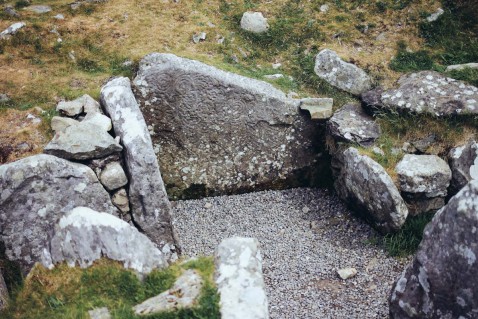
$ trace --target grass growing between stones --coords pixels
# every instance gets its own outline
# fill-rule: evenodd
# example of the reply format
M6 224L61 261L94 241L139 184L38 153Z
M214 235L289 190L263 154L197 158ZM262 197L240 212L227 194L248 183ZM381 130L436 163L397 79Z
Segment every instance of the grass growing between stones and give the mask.
M137 319L132 310L133 306L170 288L184 269L196 269L202 276L204 284L201 296L194 308L190 309L182 309L172 312L167 312L149 316L150 319L192 319L219 318L219 297L213 281L214 264L212 258L203 257L183 264L175 264L166 269L153 271L141 281L132 271L125 270L119 263L103 259L88 269L71 268L63 264L52 270L48 270L40 266L35 267L20 287L14 290L9 306L0 316L6 319L29 319L60 318L65 319L72 318L89 318L88 310L100 307L107 307L114 319Z

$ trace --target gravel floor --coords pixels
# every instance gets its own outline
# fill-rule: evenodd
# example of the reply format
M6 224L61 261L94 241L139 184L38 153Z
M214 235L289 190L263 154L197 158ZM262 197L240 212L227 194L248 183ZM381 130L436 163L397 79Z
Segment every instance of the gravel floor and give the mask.
M271 318L388 318L387 298L394 280L404 268L404 262L389 257L380 249L369 243L375 233L369 226L350 214L333 193L322 189L303 189L279 191L270 191L231 196L208 198L201 200L179 201L173 203L173 224L178 234L183 252L185 256L211 255L221 240L234 235L255 237L260 241L263 260L263 269L269 302ZM336 270L346 267L354 267L359 271L356 277L343 281L337 277Z

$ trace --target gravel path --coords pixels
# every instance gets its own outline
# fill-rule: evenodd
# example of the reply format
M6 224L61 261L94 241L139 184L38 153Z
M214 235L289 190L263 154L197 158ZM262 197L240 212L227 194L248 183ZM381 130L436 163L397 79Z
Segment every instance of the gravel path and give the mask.
M269 300L271 319L304 318L388 318L387 298L394 280L404 268L404 264L396 259L388 257L382 250L369 243L375 234L374 230L350 213L332 192L326 190L302 188L282 191L270 191L231 196L208 198L201 200L179 201L173 203L173 224L179 236L183 254L187 256L210 255L222 239L235 235L255 237L260 241L263 260L263 269ZM359 271L356 277L343 281L337 277L336 270L345 267L354 267Z

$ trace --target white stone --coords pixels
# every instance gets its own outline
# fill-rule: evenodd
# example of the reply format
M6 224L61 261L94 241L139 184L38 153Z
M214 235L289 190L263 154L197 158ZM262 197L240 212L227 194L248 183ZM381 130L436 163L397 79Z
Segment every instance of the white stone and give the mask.
M52 130L56 132L63 131L68 127L74 125L76 125L81 122L79 122L73 119L65 117L54 116L51 121L51 126Z
M258 245L258 240L251 238L235 237L223 240L216 250L215 256L216 264L216 270L215 279L220 296L220 310L222 319L265 319L269 318L267 297L265 291L265 286L262 273L262 260Z
M271 80L276 80L284 77L284 75L282 74L272 74L268 75L264 75L264 78Z
M101 172L99 177L100 181L105 187L107 190L111 191L119 188L127 184L128 180L122 166L119 162L112 162L107 164Z
M11 25L6 29L0 33L0 39L4 39L16 33L17 31L26 26L27 25L23 22L18 22Z
M328 4L324 4L320 6L319 10L323 13L325 13L329 11L329 6Z
M241 20L240 24L241 28L247 31L255 33L262 33L266 32L269 28L269 25L266 18L265 18L261 12L245 12L242 17Z
M330 118L333 114L333 98L305 98L300 100L299 106L301 110L305 110L309 112L312 120L321 120Z
M427 17L427 21L429 22L433 22L437 20L440 16L444 14L444 10L441 8L439 8L436 12Z
M346 280L350 278L355 277L357 274L357 270L354 268L345 268L337 270L337 273L341 279Z
M95 125L99 127L100 129L105 131L107 132L111 130L112 128L112 124L111 119L107 116L98 112L89 112L91 113L87 113L87 114L82 122L86 123L90 123Z
M455 71L460 71L466 69L478 69L478 63L467 63L465 64L451 65L446 67L446 72Z
M90 317L90 319L111 319L111 316L109 312L108 308L104 307L100 308L98 308L88 311L88 313Z

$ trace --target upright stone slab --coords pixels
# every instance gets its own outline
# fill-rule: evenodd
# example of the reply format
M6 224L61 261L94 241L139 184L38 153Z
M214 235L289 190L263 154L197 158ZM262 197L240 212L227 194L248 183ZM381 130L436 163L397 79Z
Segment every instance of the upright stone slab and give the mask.
M57 222L63 215L80 205L118 216L118 212L111 202L109 195L99 182L94 172L87 166L62 159L54 156L41 154L22 159L18 161L0 166L0 239L5 243L7 256L10 260L19 262L24 272L28 272L34 263L49 257L47 248Z
M335 160L341 164L337 164L337 175L334 184L336 190L340 198L345 202L355 211L361 214L368 220L372 221L376 228L385 233L393 232L399 230L404 223L408 215L408 209L397 188L390 177L382 166L367 156L359 154L357 149L350 147L342 153L336 153Z
M476 318L478 311L478 286L476 282L478 275L477 257L478 253L478 239L477 235L478 223L478 181L472 181L450 200L448 204L439 211L425 228L423 238L416 255L412 262L401 275L396 282L390 296L390 314L392 319L427 318Z
M170 217L171 206L167 196L156 158L152 146L151 139L142 114L131 89L130 79L123 77L110 80L101 90L101 101L105 111L111 117L116 135L121 138L124 150L125 164L129 182L129 197L132 216L134 223L140 227L153 241L166 251L174 249L174 243Z
M452 149L449 154L449 162L452 173L452 177L450 190L452 194L455 194L472 180L478 180L478 145L475 140L470 140L467 144Z
M267 83L220 70L196 61L180 58L174 55L153 53L145 57L141 62L138 74L134 81L143 113L153 136L154 145L166 185L171 195L187 197L233 193L290 185L309 185L320 178L322 173L319 154L324 148L321 141L322 130L308 119L306 114L298 114L298 102L286 98L285 94Z
M265 319L269 318L267 297L265 291L265 287L262 274L262 258L260 254L258 241L253 238L248 238L234 237L223 240L217 248L215 255L216 270L215 279L220 296L220 310L222 319Z

